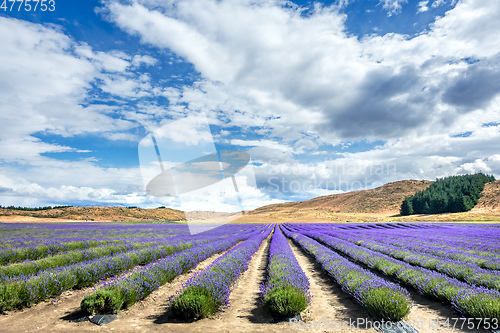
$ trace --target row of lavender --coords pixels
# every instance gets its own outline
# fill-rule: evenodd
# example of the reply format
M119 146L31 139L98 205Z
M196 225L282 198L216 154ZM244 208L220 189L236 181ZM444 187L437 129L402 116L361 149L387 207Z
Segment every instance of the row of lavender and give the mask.
M270 243L266 282L261 284L260 290L263 304L266 309L274 318L279 319L286 317L293 317L305 310L309 303L311 296L309 292L309 281L299 264L282 231L278 225L277 225Z
M447 239L453 231L448 228L440 228L427 238L423 235L404 236L392 231L385 234L378 232L371 232L354 235L350 233L335 231L334 235L340 238L382 253L414 265L438 271L445 274L463 281L493 289L500 290L500 255L494 252L475 250L457 247L456 241L452 240L452 245L440 236L439 229ZM494 240L494 234L489 231L487 237ZM463 230L458 230L460 237L464 237ZM483 231L479 228L475 233Z
M60 241L61 248L57 253L35 260L0 267L0 271L5 273L0 284L0 311L28 306L50 297L55 297L65 290L94 285L103 279L118 276L82 301L82 308L93 313L109 313L130 306L176 276L186 272L198 263L216 253L226 250L238 242L248 239L228 252L208 268L191 279L172 301L171 311L177 316L192 319L210 315L228 303L230 287L247 266L248 261L272 230L266 226L233 225L213 233L188 237L181 228L154 233L154 228L147 231L136 228L134 235L126 236L131 229L124 227L111 231L108 236L80 249L63 248L66 243ZM410 309L409 295L406 290L375 275L357 264L361 263L425 294L449 302L465 316L476 318L500 318L500 293L475 284L495 283L496 272L484 269L481 265L493 265L497 259L496 242L500 241L500 234L494 226L476 228L468 227L421 225L398 227L384 225L380 228L369 225L295 225L285 225L284 232L313 256L343 289L354 297L375 317L396 321L407 315ZM303 310L309 301L308 282L279 227L277 227L271 240L267 279L261 289L264 306L275 317L293 316ZM89 242L69 237L58 229L59 240L68 239L72 242ZM475 264L472 276L466 269ZM144 266L129 273L125 272L139 265ZM449 255L445 249L458 248ZM465 283L452 277L456 274ZM485 238L485 244L480 243L479 238ZM58 265L56 260L63 260L64 264ZM469 240L471 245L469 249L465 246ZM349 260L337 254L342 252ZM435 272L441 268L445 274Z
M486 256L498 256L500 253L500 245L499 241L498 228L496 224L471 225L469 224L420 224L424 228L419 228L417 231L405 228L393 228L389 229L383 228L367 228L371 224L367 224L364 229L356 229L365 237L382 237L388 240L410 241L413 243L429 245L438 248L449 250L454 250L458 249L464 253L485 255ZM337 228L339 231L344 229Z
M171 252L175 252L178 247L188 247L195 244L207 242L214 239L214 236L206 235L201 236L179 236L164 238L134 240L124 243L109 243L105 245L75 250L66 251L36 260L29 260L22 262L0 267L0 282L33 276L43 271L55 268L61 269L62 267L98 258L105 259L115 254L141 249L155 247ZM217 234L215 238L219 237Z
M39 224L35 225L25 224L6 224L0 223L0 265L4 265L29 260L36 260L71 250L86 249L111 243L123 243L152 241L169 238L175 236L189 236L189 231L186 225L171 225L155 226L139 224L128 224L124 225L112 224Z
M427 252L405 249L401 239L408 239L413 236L420 244L436 242L441 245L452 247L448 242L452 244L463 244L469 240L475 252L463 252L473 255L482 255L487 258L486 247L479 247L477 236L485 237L486 241L494 248L494 241L500 240L500 229L494 225L470 227L462 226L433 226L424 230L412 231L406 229L374 230L363 228L346 230L341 227L333 225L290 225L289 228L313 238L328 246L338 252L349 257L352 261L361 263L394 279L403 285L411 286L425 295L449 302L454 307L464 316L470 318L495 318L500 319L500 293L493 289L498 289L498 275L496 271L483 269L468 262L454 259L448 259L443 256L432 256ZM385 244L399 240L398 247ZM490 251L491 261L495 261L495 251ZM479 248L483 253L477 253ZM414 246L408 245L409 249ZM491 288L482 287L486 285ZM468 251L464 246L463 250Z
M0 285L0 311L26 307L39 302L50 297L56 297L66 290L77 289L94 285L105 279L121 274L139 265L147 265L172 254L192 247L201 244L211 243L230 234L238 235L242 237L247 237L257 229L253 226L229 226L225 229L199 236L186 237L182 236L172 237L172 231L169 237L155 238L159 245L143 246L152 244L136 242L137 248L130 248L130 244L123 244L109 243L110 248L115 249L110 251L101 246L88 249L62 252L58 255L45 257L41 262L50 263L47 270L38 262L29 261L0 268L8 271L14 268L29 267L35 269L27 274L22 274L4 278ZM109 233L113 236L125 237L124 233L119 234L115 231ZM88 259L90 252L94 259L83 261L77 261L81 259ZM61 266L56 265L58 259L64 259ZM131 238L137 241L141 237ZM151 241L150 234L146 240ZM100 252L104 256L97 256ZM76 263L70 264L73 259ZM142 232L141 236L147 233Z

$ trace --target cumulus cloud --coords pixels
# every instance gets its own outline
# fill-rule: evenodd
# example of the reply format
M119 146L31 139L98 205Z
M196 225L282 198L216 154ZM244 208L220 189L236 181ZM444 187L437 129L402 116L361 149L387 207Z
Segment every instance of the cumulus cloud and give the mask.
M232 140L231 144L249 148L261 163L274 158L283 163L301 164L297 156L322 144L337 145L347 140L381 140L387 142L382 147L371 151L335 157L336 163L369 164L393 161L399 173L373 178L382 182L402 178L433 178L456 172L476 158L486 159L498 146L491 136L482 135L482 124L495 119L496 99L500 90L498 83L498 55L500 51L500 3L483 0L462 1L430 25L429 29L412 37L398 34L374 35L358 39L345 33L345 15L337 10L347 3L341 2L330 8L317 6L305 17L299 9L281 7L274 1L229 1L195 0L167 3L143 0L131 2L107 1L108 18L130 34L137 36L146 44L173 51L193 64L202 77L196 86L167 91L173 110L178 104L180 112L203 111L225 120L226 126L256 126L259 134L273 138L274 143L264 140ZM380 1L391 16L398 13L407 1ZM446 3L453 7L455 2L421 1L419 8L439 7ZM269 173L269 164L263 163L258 173L261 184ZM454 134L463 133L467 127L474 134L467 138L453 138ZM348 179L359 181L363 179L363 171ZM312 141L305 133L314 133Z
M132 60L132 64L137 67L142 66L140 65L149 66L153 66L158 63L158 59L156 59L148 55L140 56L142 55L135 55Z
M387 11L387 15L390 16L401 13L402 7L402 6L408 2L408 0L380 0L380 2L379 3L383 5L383 8Z
M187 88L180 92L172 100L187 104L191 110L219 109L238 126L237 117L250 113L255 124L271 109L278 120L267 119L272 134L279 136L279 128L286 128L287 135L300 131L315 131L328 140L360 139L365 138L387 140L435 123L443 124L452 122L464 103L477 107L487 105L498 89L496 85L488 84L496 77L493 71L481 84L488 85L488 89L477 88L467 101L460 101L461 92L470 87L497 61L496 54L500 49L499 38L485 42L485 36L498 36L499 5L481 0L463 1L432 25L430 30L412 38L395 34L368 37L360 41L344 33L344 15L332 9L319 7L308 17L301 16L299 11L280 7L269 1L252 2L234 1L190 0L172 6L150 1L136 1L130 4L113 1L108 2L109 18L126 31L140 37L143 42L161 48L171 49L192 63L206 81L195 88ZM402 1L384 1L383 6L400 9ZM480 59L478 64L470 64L465 60L473 57ZM482 34L477 34L479 21L481 25ZM461 72L464 77L462 81L456 81ZM301 139L292 135L289 140Z
M143 190L140 181L140 174L135 171L99 167L92 150L79 149L50 140L43 141L45 136L64 138L88 135L102 141L111 140L137 141L135 134L128 132L138 126L135 122L115 116L118 112L115 106L106 105L104 100L95 101L96 90L110 93L120 98L135 98L150 89L149 76L129 72L133 66L152 66L156 61L151 57L137 55L133 57L120 51L96 52L89 45L75 41L56 27L37 24L0 16L0 30L7 32L0 35L1 50L0 55L0 165L0 185L2 189L2 203L34 205L46 203L83 202L134 202L145 201L144 196L135 195ZM49 158L46 153L72 153L81 156L74 161ZM132 184L133 192L127 190Z
M418 5L418 13L423 12L429 11L429 7L428 6L429 0L423 0L425 1L420 1Z
M489 104L493 98L500 94L500 52L498 54L487 59L480 60L468 66L463 70L457 73L452 82L444 93L443 98L444 102L461 108L465 110L483 108Z
M103 80L102 90L126 97L139 95L149 88L148 78L141 78L137 81L122 78L121 74L130 67L130 57L121 52L112 52L108 54L101 52L93 52L88 45L77 43L57 29L0 16L0 25L3 31L10 31L0 36L2 51L0 55L0 92L1 106L0 139L4 148L0 159L7 160L10 152L17 154L17 159L32 159L34 154L61 150L57 144L51 149L48 144L31 136L37 133L53 134L67 137L89 133L100 136L128 130L138 125L123 119L116 119L111 116L115 110L107 105L89 104L89 91L98 78Z

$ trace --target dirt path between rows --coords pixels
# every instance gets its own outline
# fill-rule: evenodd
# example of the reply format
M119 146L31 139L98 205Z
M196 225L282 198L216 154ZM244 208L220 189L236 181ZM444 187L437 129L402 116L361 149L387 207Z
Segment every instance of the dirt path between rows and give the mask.
M289 331L289 323L284 323L270 324L271 317L260 304L261 300L260 293L260 286L266 279L270 243L271 237L269 237L260 247L254 255L249 263L248 269L242 274L234 286L230 298L231 306L219 314L217 320L221 321L220 332L284 332Z
M63 322L61 318L80 309L80 302L86 295L91 293L94 288L88 288L81 290L64 292L57 300L53 301L39 303L29 308L18 311L9 312L5 315L0 316L0 332L24 332L47 331L53 331L59 322ZM65 331L69 331L66 327Z
M156 311L149 310L152 314L144 317L144 311L140 311L137 306L119 316L122 321L127 321L127 325L120 326L109 324L108 326L119 331L164 332L268 332L290 332L289 323L269 324L271 317L265 313L264 309L259 306L260 297L260 284L265 280L270 237L263 242L250 261L247 270L243 272L234 285L230 297L230 306L212 317L203 319L190 323L180 323L172 321L165 313L166 303ZM161 296L165 300L179 288L172 288ZM147 305L145 309L151 306Z
M276 332L290 332L289 323L283 323L273 324L269 323L271 318L259 304L260 300L260 284L265 280L266 276L267 261L270 241L270 236L262 244L253 256L249 263L246 271L242 273L232 288L230 299L230 307L223 310L211 318L204 319L191 323L172 323L165 319L167 323L156 326L166 327L161 331L182 332L267 332L271 333ZM158 318L156 322L162 322L162 318Z
M427 298L419 294L415 291L410 291L414 304L408 317L407 321L421 333L433 333L437 332L450 333L468 332L481 333L490 333L489 330L477 328L473 329L467 329L467 323L460 319L460 315L447 303L442 303L438 301ZM449 321L449 327L445 326L447 318Z
M88 322L72 323L66 318L74 317L84 296L92 292L93 288L64 294L58 302L45 302L28 309L11 313L0 317L0 332L32 332L39 331L62 332L110 331L123 332L285 332L290 331L289 323L269 324L270 318L259 305L259 300L260 285L266 277L267 259L270 240L270 236L260 247L254 255L249 263L248 269L241 275L233 287L233 291L230 298L231 306L212 317L189 323L183 323L173 322L167 315L168 300L170 296L174 295L191 276L204 269L223 254L216 255L204 261L189 273L179 276L127 310L120 312L117 320L103 326L98 326Z
M303 312L303 319L305 322L301 325L306 329L308 321L311 328L316 331L345 332L354 332L375 333L377 331L369 326L368 322L369 315L365 309L355 301L355 299L342 291L341 287L333 281L315 260L298 246L289 240L290 246L302 269L308 278L310 283L310 292L312 296L311 302L307 309Z

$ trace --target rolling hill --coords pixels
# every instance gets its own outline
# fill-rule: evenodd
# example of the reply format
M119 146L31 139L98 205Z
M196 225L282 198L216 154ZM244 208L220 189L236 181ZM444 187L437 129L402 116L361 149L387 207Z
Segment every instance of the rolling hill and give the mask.
M471 212L447 214L399 216L399 208L404 198L428 187L433 182L429 181L405 180L389 183L374 189L357 191L324 196L305 201L293 202L264 206L248 212L235 222L249 223L279 221L284 222L362 222L371 221L375 222L400 221L500 221L500 180L486 184L479 202ZM151 221L155 220L166 221L186 221L184 212L167 208L146 209L117 207L66 207L54 209L37 211L23 211L0 208L0 222L70 221ZM213 218L215 212L195 212L205 218Z
M374 189L349 192L324 196L305 201L277 204L265 206L261 207L250 212L243 218L238 221L243 221L272 219L299 220L327 220L350 221L366 220L369 215L374 219L399 214L399 208L404 198L428 187L433 182L427 181L406 180L389 183Z

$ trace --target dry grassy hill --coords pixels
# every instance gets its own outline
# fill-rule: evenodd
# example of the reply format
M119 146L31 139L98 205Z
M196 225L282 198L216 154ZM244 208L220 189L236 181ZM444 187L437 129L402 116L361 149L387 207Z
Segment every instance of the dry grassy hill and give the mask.
M320 197L305 201L272 205L262 207L255 210L250 214L258 214L276 211L300 209L325 209L337 213L369 213L393 215L399 213L399 209L404 198L428 187L433 182L427 181L406 180L389 183L377 188L369 190L356 191L340 194L329 195Z
M243 218L237 221L250 221L254 220L262 221L268 219L278 219L308 221L320 220L349 221L362 221L368 218L376 219L399 214L399 208L404 198L428 187L433 182L427 181L406 180L389 183L375 189L358 191L324 196L305 201L270 205L262 207L250 212Z
M472 212L485 212L489 213L493 212L500 213L500 180L485 184L485 187L479 200L477 205L473 208Z
M140 221L157 220L174 221L185 220L184 212L168 208L145 209L135 208L113 207L68 207L47 210L33 211L27 211L15 210L0 208L1 221L7 221L10 219L23 221L55 219L64 220L75 220L79 221L83 220L94 221Z

